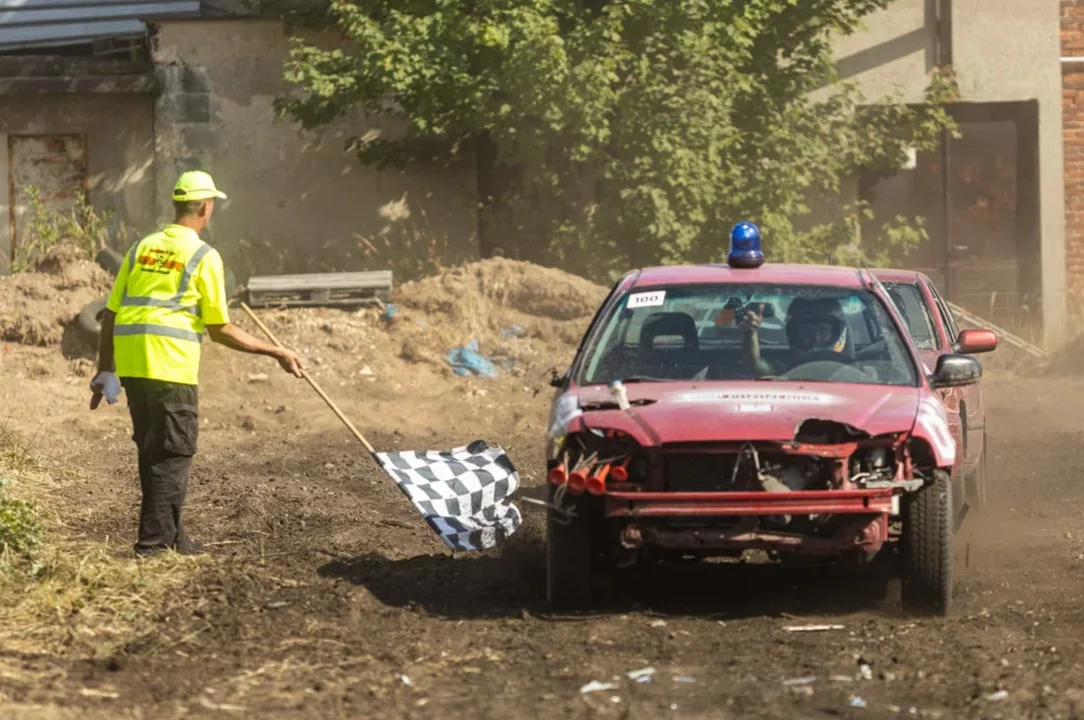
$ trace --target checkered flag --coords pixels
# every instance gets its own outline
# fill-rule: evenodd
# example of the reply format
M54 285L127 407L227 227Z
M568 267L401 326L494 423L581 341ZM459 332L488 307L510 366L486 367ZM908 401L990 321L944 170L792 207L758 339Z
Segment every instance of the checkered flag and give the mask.
M518 473L510 460L501 448L491 448L482 440L448 451L375 453L376 459L409 498L430 526L453 552L489 549L514 533L521 523L520 511L509 499L519 487Z

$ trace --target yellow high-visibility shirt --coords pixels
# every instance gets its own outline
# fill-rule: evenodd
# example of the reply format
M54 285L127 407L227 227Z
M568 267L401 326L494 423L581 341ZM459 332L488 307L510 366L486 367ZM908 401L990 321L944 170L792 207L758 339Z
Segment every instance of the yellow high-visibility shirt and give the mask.
M219 253L201 240L196 232L186 227L172 224L140 240L124 258L106 307L116 314L114 341L116 373L119 377L144 378L197 386L203 335L206 325L220 325L229 323L223 264Z

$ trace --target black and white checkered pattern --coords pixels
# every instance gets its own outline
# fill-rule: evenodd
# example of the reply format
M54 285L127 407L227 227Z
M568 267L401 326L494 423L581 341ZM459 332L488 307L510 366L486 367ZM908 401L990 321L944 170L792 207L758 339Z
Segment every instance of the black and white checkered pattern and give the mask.
M518 474L510 459L500 448L491 448L482 440L448 451L376 453L377 460L414 504L430 526L453 552L489 549L513 534L522 522L520 512L510 499L519 486Z

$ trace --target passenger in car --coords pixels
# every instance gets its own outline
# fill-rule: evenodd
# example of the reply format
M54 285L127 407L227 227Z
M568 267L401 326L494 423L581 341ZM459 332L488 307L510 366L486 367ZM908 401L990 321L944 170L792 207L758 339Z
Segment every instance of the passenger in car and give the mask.
M854 348L850 338L841 303L836 298L819 298L813 299L797 297L793 300L787 310L785 329L790 348L792 362L789 367L779 370L769 361L761 357L758 332L763 318L763 305L746 310L738 327L743 331L742 348L744 363L758 376L773 376L804 363L828 360L850 364L854 358Z

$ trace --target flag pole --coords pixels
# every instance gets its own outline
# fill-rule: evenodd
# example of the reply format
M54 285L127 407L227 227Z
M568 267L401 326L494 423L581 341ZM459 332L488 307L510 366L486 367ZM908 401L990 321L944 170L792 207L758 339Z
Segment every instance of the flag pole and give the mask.
M373 447L318 384L306 371L301 369L302 376L327 404L338 417L375 460L376 453ZM245 303L241 301L240 305L249 317L270 340L275 345L280 348L286 349L273 333L259 319Z

